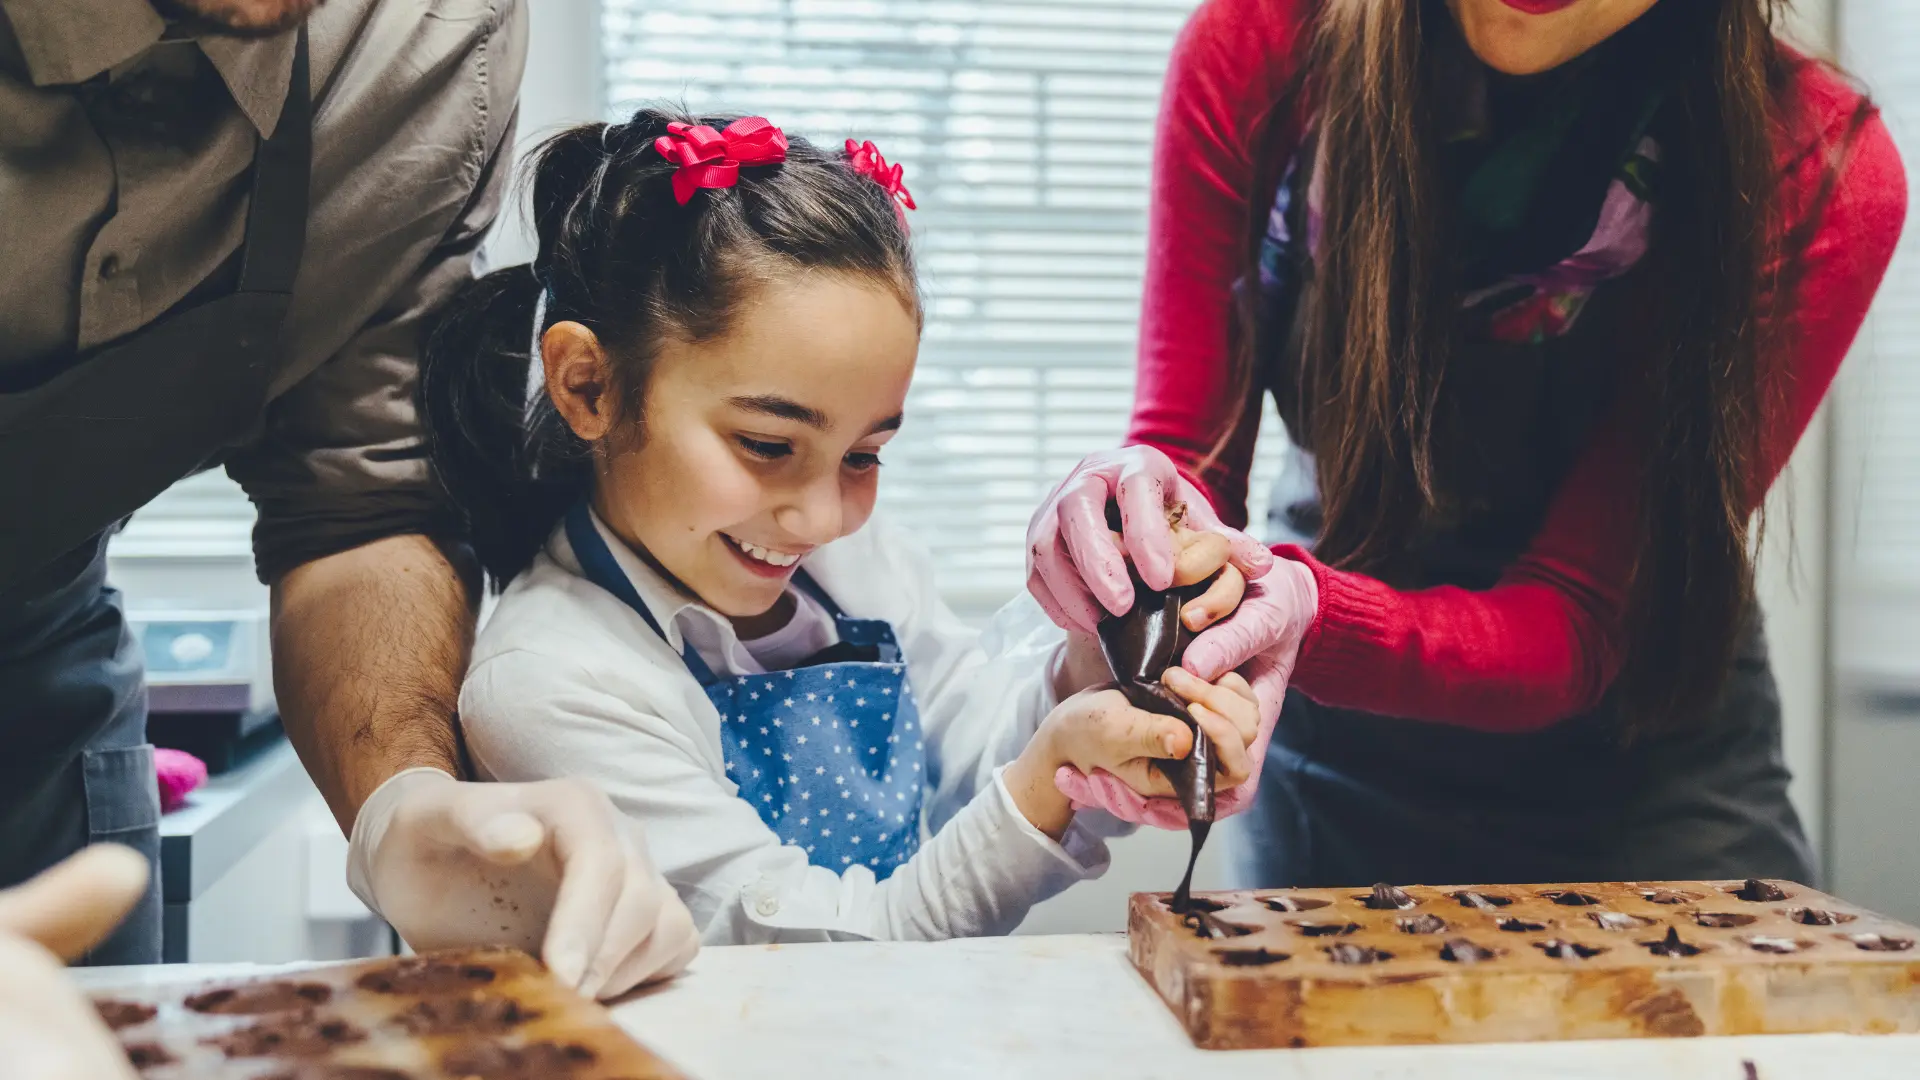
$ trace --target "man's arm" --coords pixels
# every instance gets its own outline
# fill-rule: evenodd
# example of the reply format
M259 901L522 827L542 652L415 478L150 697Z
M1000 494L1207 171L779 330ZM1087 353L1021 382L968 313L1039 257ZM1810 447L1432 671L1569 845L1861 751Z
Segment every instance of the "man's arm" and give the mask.
M358 808L383 781L404 769L426 766L461 776L454 722L457 699L473 639L473 613L459 572L438 545L420 534L391 537L309 562L287 573L273 588L272 647L275 686L285 729L345 833L351 831Z

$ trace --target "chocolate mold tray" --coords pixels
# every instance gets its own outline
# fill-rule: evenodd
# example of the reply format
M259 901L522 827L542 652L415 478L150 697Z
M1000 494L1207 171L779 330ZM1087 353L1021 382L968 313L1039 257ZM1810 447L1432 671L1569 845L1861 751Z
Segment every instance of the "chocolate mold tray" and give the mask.
M621 1031L604 1008L559 985L534 959L516 950L483 950L424 954L245 979L95 992L92 1001L142 1076L150 1080L641 1080L681 1080L681 1075Z
M1751 880L1266 890L1195 894L1193 908L1177 913L1167 893L1140 893L1131 897L1128 932L1131 961L1173 1011L1198 1047L1219 1049L1823 1032L1866 1033L1920 1032L1920 930L1792 882Z

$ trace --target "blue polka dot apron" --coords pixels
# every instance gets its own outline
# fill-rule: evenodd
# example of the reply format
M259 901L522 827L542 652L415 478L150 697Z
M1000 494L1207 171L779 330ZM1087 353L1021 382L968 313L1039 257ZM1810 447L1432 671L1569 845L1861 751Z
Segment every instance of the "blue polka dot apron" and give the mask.
M812 864L840 872L860 864L883 880L920 848L919 820L927 774L923 737L904 662L891 626L884 621L848 617L802 568L793 581L833 617L840 641L789 670L734 677L719 677L689 644L683 644L682 659L718 711L727 775L781 842L804 850ZM566 534L587 579L625 602L665 641L666 635L608 549L583 502L569 512Z

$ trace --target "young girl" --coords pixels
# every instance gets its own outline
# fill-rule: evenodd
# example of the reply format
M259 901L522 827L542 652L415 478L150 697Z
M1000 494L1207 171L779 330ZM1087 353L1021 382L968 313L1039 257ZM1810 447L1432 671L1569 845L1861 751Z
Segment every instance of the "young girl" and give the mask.
M479 774L503 781L588 776L645 829L656 860L712 943L859 938L929 938L1009 932L1035 902L1105 868L1104 846L1054 786L1059 769L1107 770L1144 795L1171 791L1150 760L1186 756L1192 739L1183 723L1131 709L1116 691L1067 695L1104 678L1096 646L1046 629L996 636L993 657L938 597L928 556L899 532L871 521L882 449L900 427L922 319L903 210L912 200L870 144L830 156L756 118L692 120L644 110L624 124L578 126L548 142L533 167L538 260L479 280L430 345L422 392L436 463L492 579L509 585L479 640L459 707L467 746ZM1210 685L1175 669L1165 678L1219 749L1223 786L1244 780L1258 719L1250 688L1235 674ZM1198 605L1230 609L1239 601L1240 576L1229 567ZM1199 580L1226 561L1217 548L1188 547L1183 580ZM545 390L526 408L527 342L537 330Z

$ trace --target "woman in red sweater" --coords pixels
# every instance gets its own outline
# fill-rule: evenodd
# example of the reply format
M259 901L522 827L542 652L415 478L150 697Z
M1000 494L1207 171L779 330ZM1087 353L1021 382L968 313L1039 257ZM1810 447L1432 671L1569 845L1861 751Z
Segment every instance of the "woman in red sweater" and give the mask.
M1875 110L1837 74L1775 41L1765 0L1207 0L1177 43L1159 125L1136 407L1127 448L1090 457L1041 509L1032 526L1030 588L1060 624L1084 627L1132 603L1126 568L1100 513L1110 497L1127 509L1124 544L1150 588L1171 577L1159 505L1183 500L1199 524L1239 535L1262 396L1271 393L1303 464L1268 524L1284 545L1235 557L1252 582L1247 602L1190 648L1186 665L1204 677L1253 660L1275 729L1252 807L1254 885L1814 876L1810 853L1786 793L1779 709L1753 594L1754 514L1828 388L1879 283L1905 216L1905 174ZM1166 807L1122 806L1096 784L1086 797L1137 819L1164 819Z

